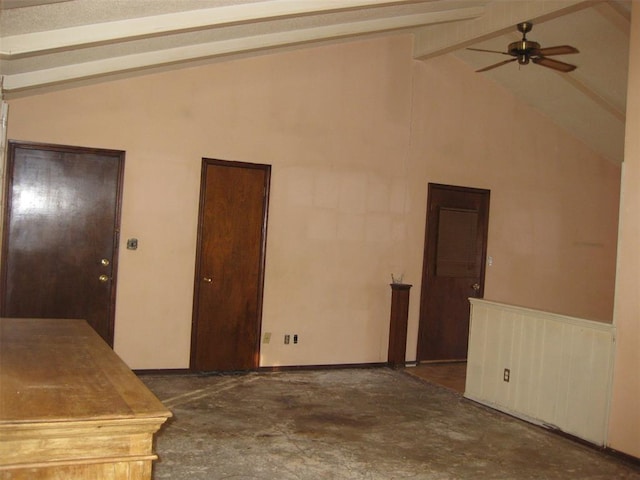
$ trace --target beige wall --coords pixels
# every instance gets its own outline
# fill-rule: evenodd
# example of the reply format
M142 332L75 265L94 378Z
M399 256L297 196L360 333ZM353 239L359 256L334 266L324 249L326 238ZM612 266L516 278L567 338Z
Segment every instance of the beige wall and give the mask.
M620 223L614 321L617 333L613 393L610 420L609 443L612 448L640 458L640 291L638 277L640 270L640 188L640 121L640 3L633 2L630 48L630 58L627 103L627 116L624 165L622 178L620 214Z
M453 58L446 57L423 62L413 62L411 36L398 36L237 60L12 100L8 137L15 139L126 150L126 164L117 307L115 349L134 369L188 367L200 167L202 157L272 164L273 168L268 232L263 331L272 333L272 342L262 345L261 366L386 362L391 271L403 272L412 290L407 360L415 359L427 185L429 181L492 189L489 248L495 264L487 270L486 298L606 321L611 319L619 170L493 84L487 82ZM129 237L139 238L139 250L127 251L123 245ZM284 346L283 334L299 334L300 344Z
M120 81L20 99L12 101L9 138L126 150L126 162L115 336L115 350L134 368L179 368L188 366L201 157L273 164L268 232L263 331L273 333L272 342L262 347L261 365L376 362L386 360L390 272L396 259L396 242L404 242L404 177L410 122L411 37L403 36L375 42L366 42L272 55ZM300 344L284 346L282 340L284 333L299 334ZM123 248L128 237L140 239L137 252Z
M485 298L502 302L590 319L610 322L612 318L620 168L600 157L497 85L487 81L454 57L446 56L414 64L414 88L410 188L413 195L409 224L413 228L409 246L413 258L421 258L424 229L424 209L419 207L426 203L426 183L433 182L491 189L488 253L494 264L486 269ZM417 292L413 292L415 301L412 307L409 347L415 351L418 313ZM411 275L413 282L420 276L417 269Z

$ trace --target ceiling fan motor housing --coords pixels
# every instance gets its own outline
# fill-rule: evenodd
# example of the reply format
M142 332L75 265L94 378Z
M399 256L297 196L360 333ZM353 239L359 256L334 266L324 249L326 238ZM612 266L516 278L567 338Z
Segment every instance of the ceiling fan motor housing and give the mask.
M509 44L508 49L508 53L513 56L518 58L518 63L522 65L528 64L531 56L536 55L540 48L540 44L533 41L524 40L515 42Z

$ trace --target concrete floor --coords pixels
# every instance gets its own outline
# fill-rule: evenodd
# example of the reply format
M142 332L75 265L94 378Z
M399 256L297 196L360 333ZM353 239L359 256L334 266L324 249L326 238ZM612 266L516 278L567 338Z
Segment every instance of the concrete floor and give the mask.
M381 368L262 373L232 376L142 376L143 380L175 415L156 436L156 451L161 459L154 465L154 479L220 480L224 479L281 480L329 479L358 480L422 479L428 480L479 479L559 479L640 479L640 469L590 448L468 401L452 391L424 381L400 371Z

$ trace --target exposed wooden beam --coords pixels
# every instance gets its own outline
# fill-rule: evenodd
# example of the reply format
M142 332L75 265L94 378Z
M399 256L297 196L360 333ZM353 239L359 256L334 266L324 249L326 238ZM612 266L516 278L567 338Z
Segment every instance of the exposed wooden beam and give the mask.
M3 37L0 41L0 55L7 57L39 53L53 50L77 48L100 43L109 43L194 30L218 27L225 25L270 20L278 18L318 14L327 12L406 3L410 0L304 0L270 0L256 3L249 3L193 10L128 19Z
M484 9L480 7L467 8L347 23L280 32L256 36L251 36L214 42L121 56L76 64L71 64L35 71L5 75L4 91L10 91L74 80L168 64L284 46L401 29L430 24L475 18L483 14Z

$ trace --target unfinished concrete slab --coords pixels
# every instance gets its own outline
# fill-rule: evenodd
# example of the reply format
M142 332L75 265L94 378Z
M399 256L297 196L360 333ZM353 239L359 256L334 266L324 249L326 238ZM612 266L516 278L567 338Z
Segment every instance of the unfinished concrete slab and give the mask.
M154 468L154 479L215 480L219 479L296 480L317 479L372 480L408 479L433 480L470 479L558 479L640 479L638 467L540 428L470 402L454 392L420 380L400 371L380 368L261 373L233 376L142 376L143 381L175 415L157 436L156 450L160 457Z

